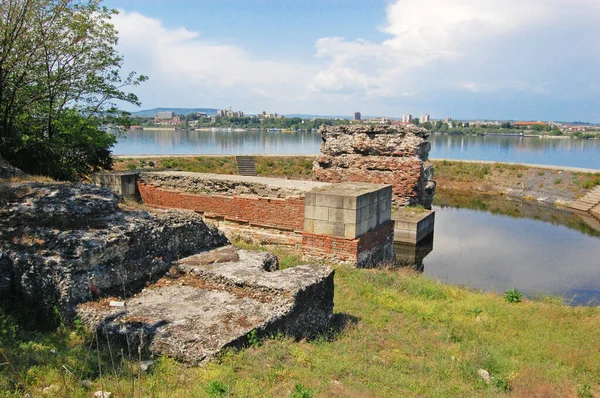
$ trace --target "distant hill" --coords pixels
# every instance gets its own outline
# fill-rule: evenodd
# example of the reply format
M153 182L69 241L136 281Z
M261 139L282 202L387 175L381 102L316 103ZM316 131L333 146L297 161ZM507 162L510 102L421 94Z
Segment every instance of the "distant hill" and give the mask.
M130 113L134 116L145 117L153 117L159 112L167 111L168 112L172 112L179 115L185 115L198 112L205 113L210 116L212 115L216 115L218 109L212 108L153 108L155 109L143 110L139 111Z

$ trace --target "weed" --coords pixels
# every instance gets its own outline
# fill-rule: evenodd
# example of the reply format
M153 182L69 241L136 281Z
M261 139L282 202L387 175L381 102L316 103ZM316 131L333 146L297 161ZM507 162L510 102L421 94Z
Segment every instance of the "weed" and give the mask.
M594 396L591 390L591 388L590 384L586 383L581 386L577 388L577 396L580 398L593 398Z
M149 167L155 167L155 162L151 160L148 162Z
M313 396L313 392L302 384L301 383L297 383L296 382L295 387L290 396L290 398L312 398Z
M255 348L260 346L260 340L257 335L257 333L255 329L254 329L247 334L248 345Z
M480 315L483 311L482 309L476 306L474 308L467 310L467 314L475 317Z
M511 391L511 387L509 383L505 380L500 378L494 380L494 384L496 387L498 389L503 392L508 393Z
M557 178L554 180L554 184L556 185L561 184L562 180L562 178Z
M538 171L537 174L539 176L544 176L545 174L545 172L543 171Z
M506 292L505 293L504 297L506 302L511 303L518 303L522 302L523 298L523 294L519 291L516 289L511 289Z
M229 392L229 388L226 384L219 380L214 380L209 382L206 386L206 393L212 398L223 397Z
M126 164L126 168L129 170L133 170L137 169L137 165L136 164L132 162L129 162Z
M517 178L522 178L523 177L523 173L517 173Z

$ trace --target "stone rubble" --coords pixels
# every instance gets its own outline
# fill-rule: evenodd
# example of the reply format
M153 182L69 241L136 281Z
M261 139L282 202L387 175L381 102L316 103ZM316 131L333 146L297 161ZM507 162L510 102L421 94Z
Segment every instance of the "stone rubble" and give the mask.
M393 185L393 203L400 205L422 205L427 208L431 208L435 187L433 179L433 166L428 160L431 145L427 139L429 133L425 129L414 126L363 124L336 126L323 126L319 129L322 136L321 152L314 163L313 170L318 180L325 182L340 182L344 181L363 182Z
M56 310L67 319L72 318L76 304L102 296L111 295L126 296L147 282L163 275L177 258L224 245L228 242L224 235L215 228L205 224L200 216L192 212L174 211L123 211L118 208L119 197L106 189L83 184L3 183L0 187L0 297L20 297L25 305L48 314Z
M24 176L24 172L21 170L11 165L4 159L0 156L0 179L8 179L10 178Z
M254 338L279 332L298 338L311 337L328 327L333 314L333 270L319 265L303 265L281 271L276 257L266 252L253 252L226 246L229 242L214 226L208 225L195 212L172 210L123 210L119 208L120 197L103 188L82 184L19 182L0 182L0 301L20 303L19 309L36 318L51 319L57 312L67 321L77 318L136 355L138 346L144 353L167 355L190 364L200 364L216 355L226 347L244 345L251 333Z
M85 323L110 336L110 341L134 350L141 346L145 355L166 355L189 364L198 365L213 357L227 347L245 345L253 332L255 338L280 332L298 338L312 337L328 327L333 314L333 270L319 265L303 265L279 271L277 258L269 253L248 251L227 247L182 259L170 270L169 274L126 301L124 308L111 308L104 302L92 302L79 305L77 311L79 316Z

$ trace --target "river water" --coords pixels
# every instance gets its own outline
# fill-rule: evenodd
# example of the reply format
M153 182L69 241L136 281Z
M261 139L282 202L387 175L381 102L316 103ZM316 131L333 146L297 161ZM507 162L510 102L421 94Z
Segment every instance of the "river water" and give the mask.
M486 290L505 291L514 287L530 296L543 294L563 297L567 303L578 305L600 304L600 228L595 229L570 213L529 202L517 202L498 203L492 198L477 199L469 208L454 208L451 203L442 203L437 206L435 234L432 243L421 245L415 257L415 248L396 248L398 253L408 249L408 258L428 275L446 282ZM319 154L321 139L318 133L289 133L258 131L234 132L221 131L213 132L161 130L163 131L132 131L119 141L112 152L116 155L177 154L215 154L230 155L245 154L268 155L314 155ZM437 158L534 163L600 169L600 140L550 139L501 136L462 136L432 135L430 157Z
M116 145L113 151L114 155L131 155L206 154L237 155L241 154L258 155L317 155L320 150L321 139L319 134L307 132L293 133L270 132L257 130L241 132L215 131L155 130L151 131L129 131ZM596 169L600 169L600 140L562 139L503 136L466 136L432 135L430 139L432 146L430 157L441 159L482 160L523 163L546 164Z
M503 292L515 288L530 297L542 295L558 296L571 305L600 305L600 232L585 226L575 224L567 226L561 224L551 214L548 221L523 217L516 218L511 216L470 209L435 206L436 222L433 241L422 245L421 261L416 261L424 274L448 283L484 290Z

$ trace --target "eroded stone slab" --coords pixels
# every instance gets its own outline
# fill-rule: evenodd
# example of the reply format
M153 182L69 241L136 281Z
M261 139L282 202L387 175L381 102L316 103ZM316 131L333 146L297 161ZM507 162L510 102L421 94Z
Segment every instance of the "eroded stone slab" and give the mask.
M73 315L76 304L108 295L129 295L149 281L161 277L177 258L229 243L224 235L215 228L204 223L201 217L193 212L157 210L150 212L140 210L124 211L118 207L119 197L106 189L84 184L9 183L0 185L0 300L19 298L25 299L26 307L51 316L55 308L69 320Z
M268 253L237 250L230 248L220 250L235 250L239 260L224 262L206 262L206 258L222 256L214 251L182 259L168 275L125 302L125 308L111 308L104 302L86 303L79 306L77 312L85 323L106 332L115 340L135 346L143 345L147 354L167 355L190 364L200 364L213 357L226 347L244 345L249 333L256 329L257 336L280 332L298 338L311 337L328 326L333 314L333 269L316 265L304 265L277 272L277 258Z

